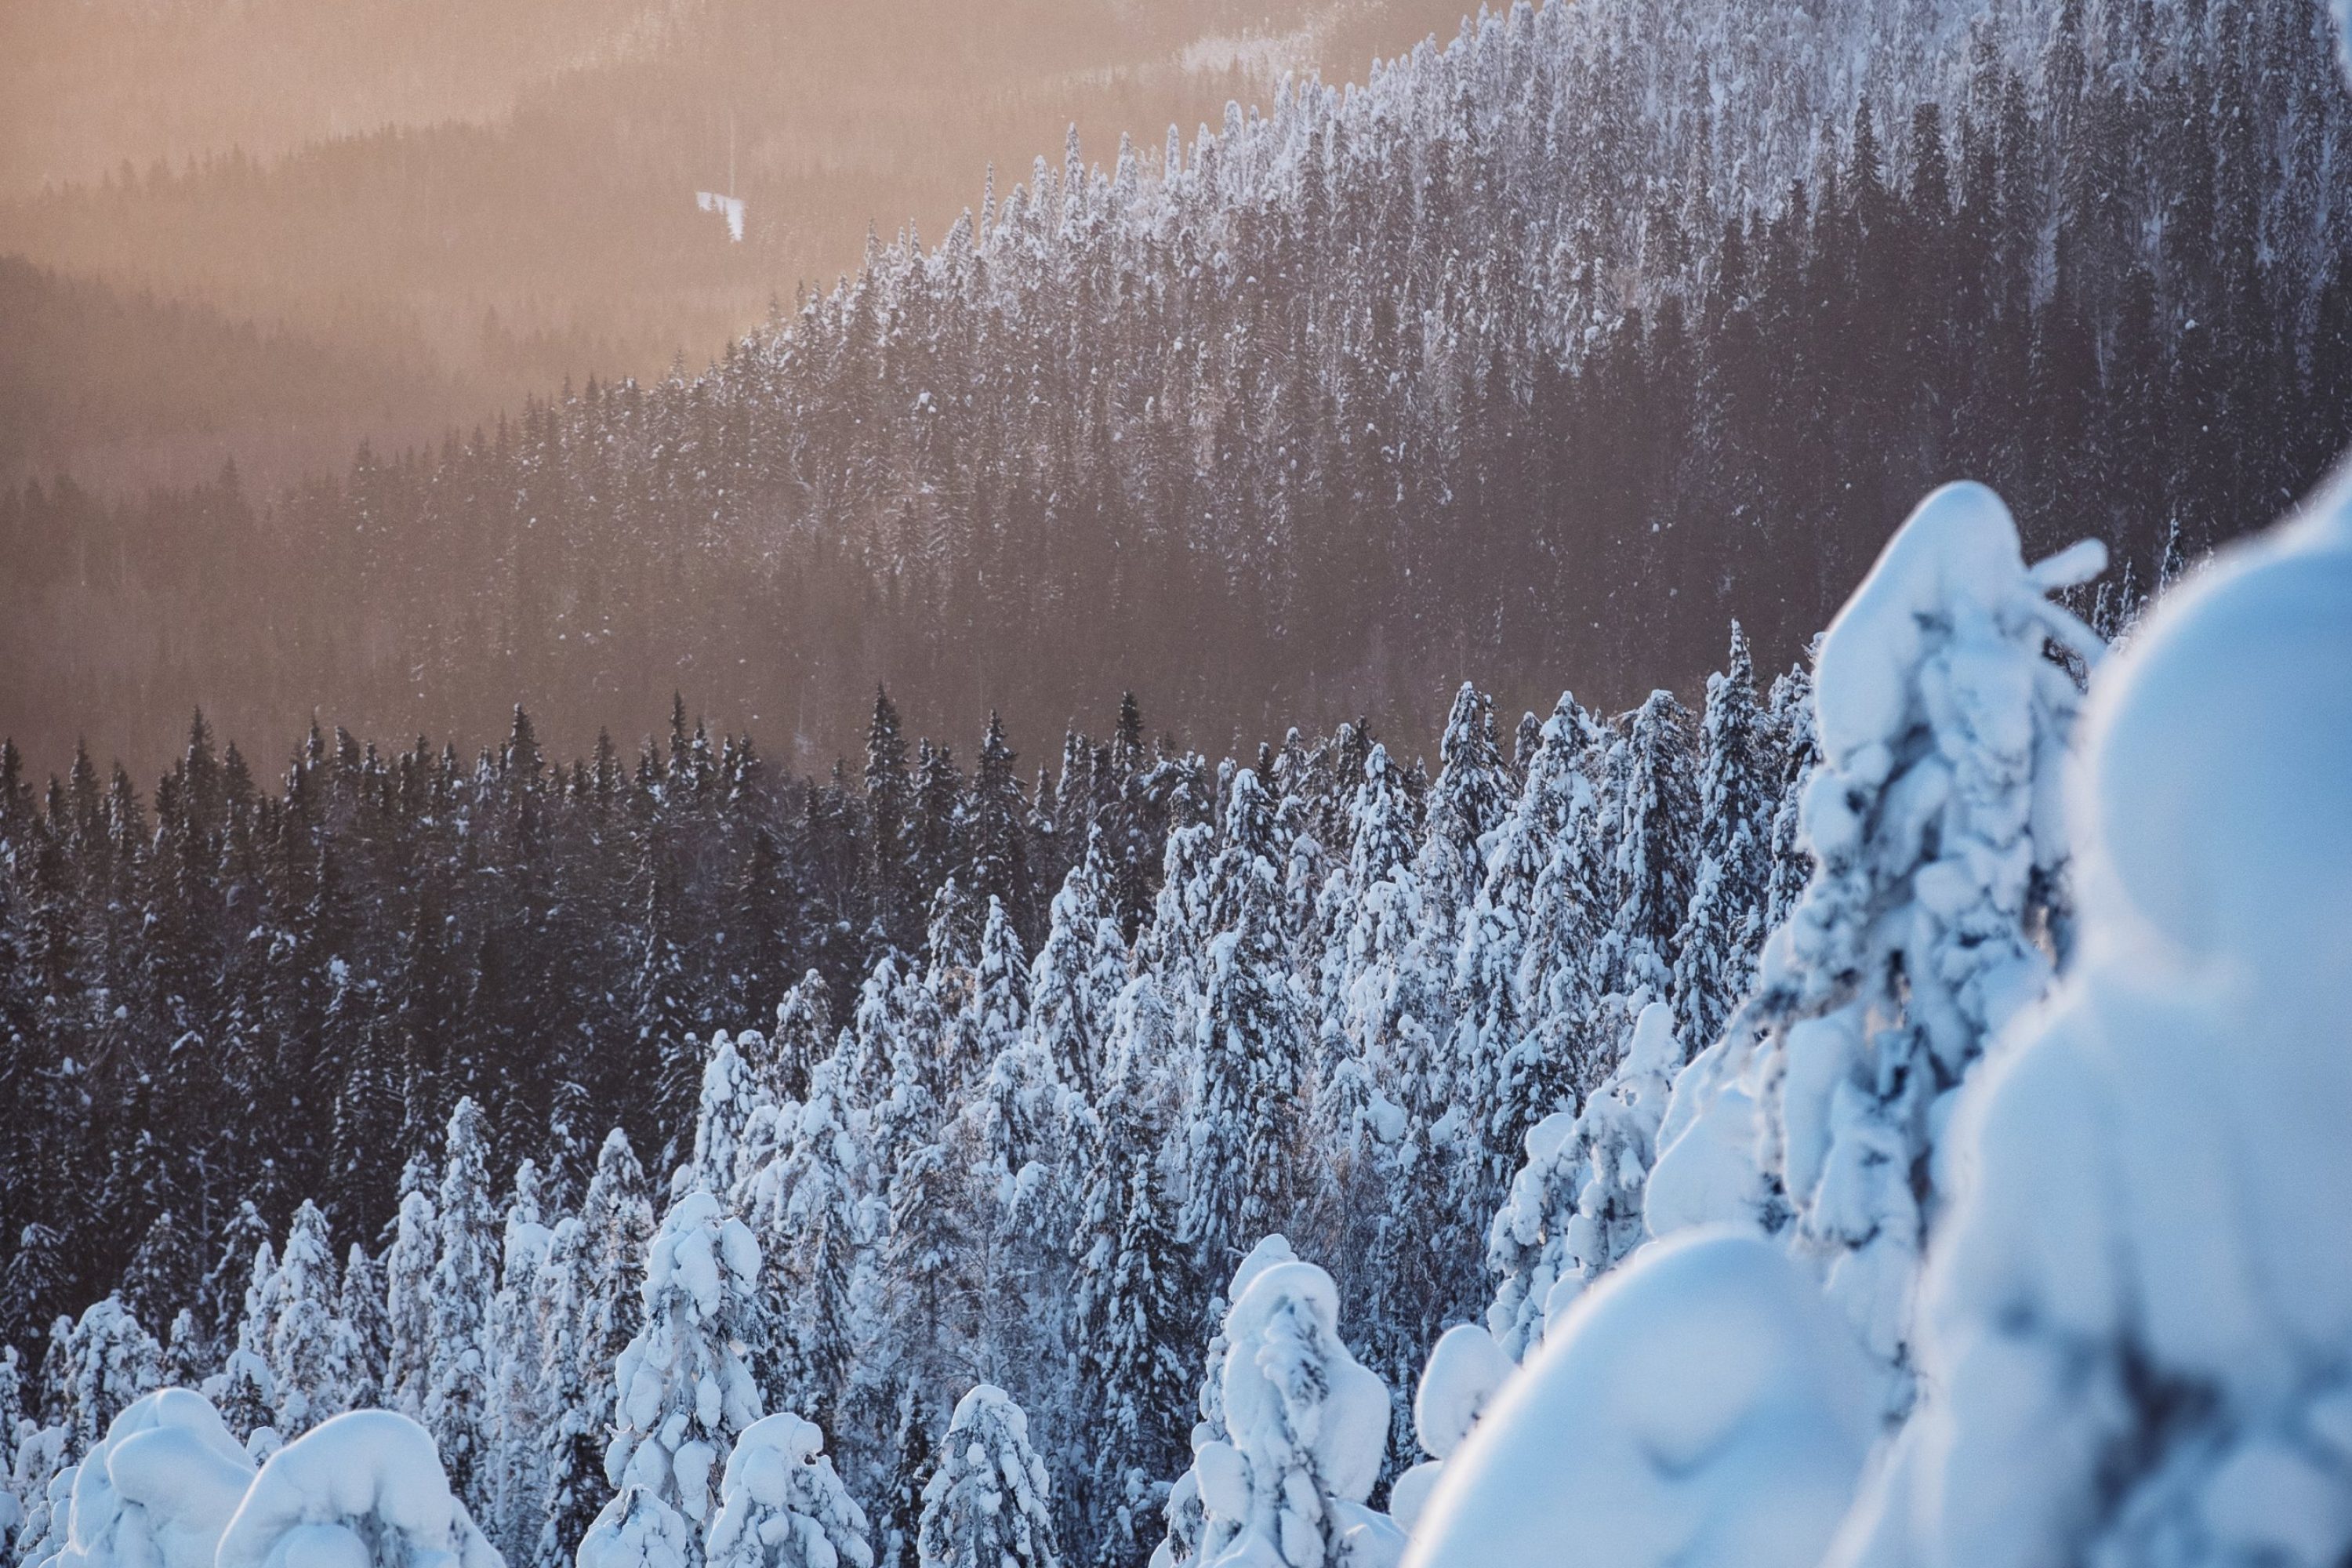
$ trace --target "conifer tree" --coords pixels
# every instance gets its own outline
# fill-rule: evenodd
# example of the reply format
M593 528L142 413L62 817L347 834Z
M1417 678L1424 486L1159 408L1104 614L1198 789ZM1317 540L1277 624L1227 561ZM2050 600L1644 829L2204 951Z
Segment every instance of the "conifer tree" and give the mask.
M478 1517L492 1517L495 1404L488 1338L490 1312L497 1279L497 1223L488 1191L485 1117L475 1101L461 1098L450 1119L436 1215L437 1245L426 1312L429 1339L425 1368L424 1426L431 1433L457 1493Z
M377 1407L386 1404L385 1378L390 1351L390 1324L386 1313L386 1284L382 1268L356 1241L349 1248L343 1268L336 1313L337 1359L343 1372L351 1408Z
M740 1220L724 1217L716 1196L696 1188L673 1204L649 1246L642 1295L644 1323L615 1363L616 1419L605 1457L605 1474L616 1488L643 1487L694 1525L706 1522L714 1510L713 1471L737 1436L761 1416L761 1397L749 1363L750 1349L762 1338L759 1249Z
M714 1568L871 1568L875 1556L866 1538L867 1518L845 1489L824 1448L823 1432L813 1424L784 1411L755 1422L740 1436L727 1460L720 1489L720 1502L707 1536L707 1562Z
M289 1440L351 1405L354 1399L336 1332L336 1300L339 1291L325 1215L307 1199L296 1211L272 1285L273 1307L267 1352L277 1399L275 1426L281 1437Z
M384 1259L386 1353L382 1390L384 1406L419 1419L428 1393L433 1346L433 1278L439 1253L439 1220L434 1203L424 1192L413 1191L403 1196L394 1235Z
M919 1561L922 1568L1058 1568L1046 1469L1030 1446L1026 1415L1003 1390L985 1384L971 1388L957 1404L943 1445L940 1467L925 1488L919 1532Z
M1777 799L1748 642L1735 622L1727 670L1709 677L1702 726L1697 789L1699 817L1690 903L1676 939L1673 996L1678 1030L1684 1041L1711 1043L1729 1009L1748 989L1768 913L1771 816Z

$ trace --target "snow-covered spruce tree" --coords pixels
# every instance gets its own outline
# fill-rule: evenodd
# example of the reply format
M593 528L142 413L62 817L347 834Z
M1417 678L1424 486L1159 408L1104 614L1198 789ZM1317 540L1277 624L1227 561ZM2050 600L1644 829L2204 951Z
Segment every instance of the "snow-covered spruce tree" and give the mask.
M986 904L969 982L949 1026L941 1079L936 1089L945 1106L954 1107L974 1092L995 1061L1020 1040L1028 1011L1029 966L1008 909L992 895Z
M1698 761L1696 857L1689 903L1675 941L1673 996L1678 1035L1689 1042L1713 1042L1726 1016L1749 991L1769 898L1771 816L1779 801L1769 726L1759 707L1752 660L1746 637L1735 621L1726 669L1708 678Z
M624 1488L599 1513L581 1538L575 1560L578 1568L688 1568L699 1556L697 1534L679 1512L646 1486L633 1484Z
M561 1218L552 1227L530 1289L530 1309L539 1325L537 1385L545 1415L539 1427L517 1436L539 1449L532 1462L540 1480L541 1506L537 1519L527 1521L513 1562L533 1568L561 1568L575 1552L578 1541L562 1536L559 1527L586 1517L604 1492L598 1470L581 1468L576 1457L604 1434L587 1426L589 1400L582 1347L590 1283L587 1275L587 1230L577 1215Z
M2337 1563L2352 1552L2352 1447L2345 1439L2352 1349L2352 1256L2341 1244L2352 1173L2352 1055L2345 1050L2351 1011L2352 690L2352 482L2342 472L2299 521L2217 558L2154 608L2116 658L2095 674L2068 803L2078 846L2079 957L2052 999L1985 1062L1948 1133L1960 1186L1937 1227L1919 1293L1920 1405L1829 1560L1838 1568L1929 1565Z
M451 1483L472 1514L489 1518L494 1483L494 1395L488 1329L497 1278L498 1223L488 1186L486 1122L478 1103L466 1097L456 1104L448 1126L436 1211L437 1247L427 1306L428 1333L423 1424L431 1434Z
M1076 1479L1061 1500L1062 1535L1084 1568L1133 1563L1149 1538L1157 1489L1177 1469L1201 1324L1197 1295L1169 1215L1158 1169L1158 1143L1131 1096L1131 1082L1114 1084L1106 1112L1112 1118L1092 1152L1084 1213L1073 1249L1075 1270L1070 1288L1072 1396L1066 1405L1073 1431L1063 1472Z
M1390 1561L1400 1545L1392 1524L1362 1505L1380 1470L1390 1424L1390 1398L1379 1379L1356 1363L1339 1336L1337 1293L1328 1276L1311 1264L1252 1254L1257 1268L1234 1280L1237 1298L1226 1314L1210 1367L1214 1396L1203 1390L1204 1422L1193 1431L1193 1464L1170 1497L1171 1534L1153 1555L1154 1568L1253 1563L1303 1568L1350 1559L1360 1548ZM1198 1523L1179 1525L1186 1513Z
M385 1285L383 1271L357 1242L350 1247L343 1267L336 1312L337 1355L352 1407L377 1407L384 1403L384 1373L389 1353L390 1327L385 1310Z
M772 1105L725 1030L712 1033L696 1110L690 1155L671 1176L670 1195L673 1202L698 1187L725 1199L732 1190L738 1175L738 1159L751 1119L764 1105Z
M1519 795L1489 845L1478 890L1465 922L1452 976L1459 1018L1450 1047L1465 1103L1478 1118L1475 1148L1467 1150L1458 1168L1462 1213L1490 1213L1507 1182L1520 1136L1548 1108L1558 1089L1526 1047L1534 1019L1520 973L1536 933L1539 887L1559 845L1594 809L1595 796L1583 763L1591 744L1590 721L1570 693L1563 693L1528 755ZM1564 953L1537 965L1546 973Z
M1062 1080L1083 1093L1093 1094L1106 1079L1113 1007L1127 977L1127 947L1105 905L1106 868L1101 834L1090 836L1085 858L1070 870L1052 903L1048 933L1033 964L1029 985L1031 1027Z
M1387 1508L1398 1529L1412 1534L1446 1464L1517 1368L1483 1325L1456 1323L1438 1339L1418 1380L1412 1404L1416 1441L1426 1458L1399 1474L1391 1483Z
M633 1285L641 1280L653 1222L646 1176L623 1131L615 1127L605 1136L582 1202L577 1271L570 1286L576 1293L569 1380L577 1392L543 1433L550 1502L536 1557L544 1564L569 1561L598 1516L611 1486L604 1477L604 1455L614 1426L615 1366L641 1319Z
M280 1450L263 1466L220 1539L215 1568L266 1568L292 1562L332 1563L353 1568L501 1568L502 1560L481 1533L450 1484L427 1432L394 1411L359 1410L336 1416Z
M719 1506L706 1535L706 1561L710 1568L869 1568L874 1561L866 1515L848 1494L824 1450L824 1434L816 1426L786 1411L759 1419L740 1434L728 1459L721 1482Z
M350 1406L353 1397L337 1330L335 1302L339 1292L326 1217L316 1205L305 1199L293 1216L272 1287L273 1314L267 1352L277 1398L275 1426L281 1438L289 1439Z
M808 1094L809 1076L817 1064L832 1055L836 1042L832 1024L832 994L823 975L812 968L789 989L777 1005L774 1026L764 1041L764 1059L751 1062L754 1076L780 1102L803 1100Z
M1629 997L1644 989L1659 998L1672 994L1676 936L1688 911L1699 812L1692 747L1694 718L1668 691L1656 691L1633 714L1623 741L1614 870L1620 902L1605 940L1609 989Z
M919 1541L920 1568L1058 1568L1047 1471L1030 1445L1026 1415L1003 1390L984 1383L968 1391L955 1407L941 1449L940 1467L924 1489Z
M433 1339L431 1311L433 1275L438 1255L438 1216L431 1197L414 1190L402 1198L393 1239L383 1260L387 1346L382 1394L383 1406L419 1419L424 1413Z
M547 1382L547 1346L551 1325L540 1291L554 1234L541 1220L540 1173L533 1160L519 1163L503 1228L500 1272L488 1325L488 1353L491 1374L490 1448L493 1458L486 1525L492 1541L511 1562L521 1563L535 1545L549 1508L549 1483L543 1434L561 1416Z
M110 1296L88 1308L66 1338L64 1402L59 1415L68 1431L72 1450L78 1455L98 1441L120 1412L159 1384L161 1348L118 1297Z
M1227 813L1228 843L1213 869L1213 904L1232 910L1232 922L1210 942L1203 973L1204 994L1196 1026L1189 1125L1183 1131L1184 1200L1178 1228L1204 1274L1215 1278L1241 1251L1244 1238L1263 1234L1286 1219L1293 1201L1303 1076L1297 1016L1291 998L1280 937L1278 869L1263 854L1270 806L1252 771L1236 773Z
M801 1410L839 1426L859 1347L871 1329L861 1319L856 1296L864 1252L859 1203L869 1156L836 1086L841 1064L836 1057L817 1062L808 1079L805 1101L793 1117L789 1143L747 1187L744 1218L754 1229L767 1273L766 1291L775 1307L772 1345L765 1373L767 1404Z
M1803 791L1819 759L1811 671L1801 663L1775 679L1772 690L1770 728L1778 770L1769 837L1769 873L1764 929L1768 933L1784 924L1809 882L1815 865L1802 829L1801 806Z
M2095 661L2096 637L2044 595L2098 569L2104 552L2085 545L2029 570L2007 508L1980 485L1941 488L1914 511L1824 637L1814 678L1822 761L1805 791L1804 828L1820 867L1788 922L1768 940L1757 992L1676 1083L1645 1205L1654 1235L1715 1218L1761 1226L1812 1262L1870 1348L1895 1372L1887 1394L1897 1409L1909 1400L1906 1315L1925 1230L1947 1178L1936 1145L1955 1093L1991 1035L2042 993L2052 970L2044 935L2066 854L2055 772L2081 697L2070 675L2044 654L2052 641Z
M1643 1199L1658 1132L1682 1057L1669 1005L1653 1001L1639 1014L1625 1057L1579 1113L1557 1112L1526 1135L1528 1159L1493 1222L1486 1246L1487 1268L1497 1279L1495 1298L1486 1313L1486 1326L1508 1358L1523 1361L1587 1286L1612 1268L1644 1239Z
M1571 704L1559 740L1559 777L1554 784L1560 826L1538 844L1544 862L1528 900L1526 933L1519 947L1517 1002L1525 1025L1501 1058L1488 1146L1506 1125L1518 1131L1491 1163L1509 1158L1524 1131L1557 1110L1570 1110L1608 1067L1615 1044L1602 1004L1609 994L1609 922L1617 904L1609 762L1614 741L1609 727Z
M736 1436L761 1415L761 1397L748 1362L749 1347L761 1338L758 1248L748 1226L722 1215L717 1197L697 1189L673 1204L648 1248L643 1291L644 1326L617 1359L615 1424L605 1458L606 1479L616 1489L642 1486L697 1527L710 1516L712 1471Z
M203 1391L240 1441L256 1446L257 1454L274 1451L278 1439L272 1424L278 1401L268 1359L276 1269L275 1251L265 1238L256 1248L242 1312L236 1324L234 1343L218 1373L205 1380Z

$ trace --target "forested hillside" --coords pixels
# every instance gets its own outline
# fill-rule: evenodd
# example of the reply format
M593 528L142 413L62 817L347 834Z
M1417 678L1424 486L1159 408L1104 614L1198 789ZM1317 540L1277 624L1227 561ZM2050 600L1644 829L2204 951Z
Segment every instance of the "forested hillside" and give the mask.
M2340 271L2345 94L2310 0L2231 0L2224 5L2035 8L1969 27L1956 8L1880 27L1864 6L1828 7L1810 27L1746 30L1738 7L1522 6L1341 92L1307 85L1214 132L1088 164L1081 149L998 184L937 246L877 245L858 277L788 311L706 374L645 385L588 384L436 453L362 452L350 469L217 526L228 577L290 585L261 617L234 592L206 598L162 575L192 517L223 510L212 491L95 509L24 491L0 521L19 560L4 659L19 742L56 763L96 713L129 745L202 703L241 733L289 728L321 701L368 732L479 731L518 696L572 749L616 712L654 710L683 682L727 725L778 735L810 770L850 745L874 681L887 679L929 730L994 706L1024 738L1053 735L1106 666L1203 742L1363 711L1428 728L1431 693L1474 671L1511 701L1536 706L1559 670L1617 701L1693 679L1736 614L1776 660L1790 658L1854 580L1891 512L1937 475L1976 473L2013 496L2029 539L2097 525L2143 581L2168 536L2201 549L2305 488L2347 426L2352 298ZM70 562L122 560L125 574L95 586Z

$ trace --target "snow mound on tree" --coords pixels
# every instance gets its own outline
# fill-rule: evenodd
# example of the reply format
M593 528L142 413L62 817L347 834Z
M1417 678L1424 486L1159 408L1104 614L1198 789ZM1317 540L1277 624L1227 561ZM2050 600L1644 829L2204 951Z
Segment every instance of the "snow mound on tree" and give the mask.
M2053 1562L2342 1563L2352 1548L2352 474L2301 522L2223 559L2160 605L2093 693L2076 785L2082 959L2044 1015L1996 1053L1953 1130L1962 1189L1924 1277L1920 1310L1927 1400L1853 1523L1839 1563L2020 1568Z
M816 1425L788 1412L766 1416L741 1432L727 1461L720 1488L720 1504L707 1536L706 1562L715 1568L869 1568L874 1556L866 1540L866 1517L846 1493L824 1452L824 1434Z
M189 1390L173 1388L145 1395L121 1411L75 1472L62 1550L50 1562L57 1568L213 1568L217 1546L256 1473L255 1466L208 1401Z
M220 1540L215 1568L503 1568L503 1560L478 1531L463 1503L453 1495L432 1439L421 1426L397 1413L364 1409L335 1416L285 1447L262 1467Z
M576 1568L685 1568L694 1561L692 1531L683 1516L646 1486L634 1484L625 1487L600 1511L581 1542L575 1554Z
M1649 1247L1583 1298L1477 1424L1432 1496L1407 1560L1412 1568L1488 1568L1562 1561L1570 1550L1582 1568L1814 1568L1850 1499L1878 1423L1869 1360L1812 1280L1769 1241L1748 1234L1705 1228Z

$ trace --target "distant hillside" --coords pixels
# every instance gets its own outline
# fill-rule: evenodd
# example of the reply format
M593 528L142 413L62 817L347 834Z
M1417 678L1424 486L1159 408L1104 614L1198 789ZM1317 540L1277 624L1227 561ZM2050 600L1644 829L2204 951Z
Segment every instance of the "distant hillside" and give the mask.
M311 446L326 431L341 431L348 447L372 431L427 439L478 401L436 369L422 342L387 320L347 321L327 337L231 319L208 307L59 274L16 257L0 256L0 479L48 475L59 470L104 475L120 489L208 478L231 458L259 481L294 479L316 463Z
M464 390L459 416L468 422L572 378L659 374L680 353L697 369L803 281L823 287L858 265L870 226L887 239L910 219L936 236L973 196L982 163L995 158L1008 185L1076 120L1094 145L1219 119L1229 98L1265 102L1286 68L1346 70L1456 23L1461 0L1218 1L1179 7L1077 0L847 6L808 0L359 1L325 9L270 0L238 5L133 6L112 0L24 0L0 26L0 125L19 161L1 180L0 247L44 265L374 350L376 329L349 337L354 319L395 321L427 364ZM320 468L341 468L353 442L339 405L281 432ZM446 400L384 384L379 442L437 424ZM740 246L692 198L728 181L730 155L751 222ZM122 477L99 468L79 477L110 489ZM44 193L40 172L72 174Z

